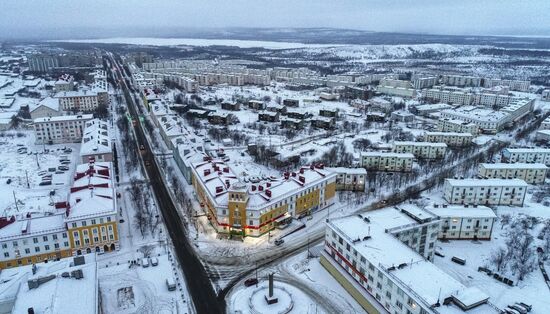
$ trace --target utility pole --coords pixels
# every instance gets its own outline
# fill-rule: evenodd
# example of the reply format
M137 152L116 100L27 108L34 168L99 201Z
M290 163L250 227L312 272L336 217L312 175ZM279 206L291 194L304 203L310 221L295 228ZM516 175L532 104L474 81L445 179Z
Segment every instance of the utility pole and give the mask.
M13 191L13 195L16 208L17 212L19 212L17 201L15 194L15 191Z
M28 176L28 172L29 171L25 170L27 185L27 187L30 188L30 186Z
M39 169L40 167L38 159L38 154L35 154L37 166Z

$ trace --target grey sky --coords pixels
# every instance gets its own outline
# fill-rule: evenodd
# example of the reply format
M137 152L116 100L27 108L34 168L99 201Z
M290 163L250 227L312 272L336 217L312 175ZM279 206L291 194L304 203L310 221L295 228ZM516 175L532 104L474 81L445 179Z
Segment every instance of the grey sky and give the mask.
M47 31L54 31L71 37L70 29L115 29L180 27L323 27L346 28L379 31L445 34L550 35L550 0L338 0L224 0L19 0L1 0L0 13L0 37L24 36Z

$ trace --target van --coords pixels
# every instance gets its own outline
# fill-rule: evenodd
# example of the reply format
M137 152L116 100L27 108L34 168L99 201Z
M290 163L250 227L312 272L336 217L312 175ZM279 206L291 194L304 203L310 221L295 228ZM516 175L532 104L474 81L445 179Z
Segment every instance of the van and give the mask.
M148 258L143 258L141 262L143 268L145 268L149 267L149 262Z
M154 258L151 258L151 265L154 266L158 266L158 262L159 263L157 258L156 257L152 257Z
M170 277L166 279L166 284L168 291L175 291L176 289L176 284L173 278L171 277Z
M282 239L276 239L274 242L275 245L278 246L282 245L284 242L284 240Z

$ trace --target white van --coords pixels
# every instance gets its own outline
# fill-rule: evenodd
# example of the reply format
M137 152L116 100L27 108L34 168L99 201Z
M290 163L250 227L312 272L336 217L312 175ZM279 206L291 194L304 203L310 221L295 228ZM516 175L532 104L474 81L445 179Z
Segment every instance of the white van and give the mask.
M171 277L170 277L166 279L166 284L169 292L170 291L175 291L176 289L176 284L173 278Z
M141 261L142 267L145 268L149 267L149 262L148 258L143 258Z

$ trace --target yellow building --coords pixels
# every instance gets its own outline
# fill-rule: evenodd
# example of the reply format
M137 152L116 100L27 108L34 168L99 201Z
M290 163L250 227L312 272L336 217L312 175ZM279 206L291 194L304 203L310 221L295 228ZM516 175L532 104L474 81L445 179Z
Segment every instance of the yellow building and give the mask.
M192 181L197 196L203 208L208 214L209 219L218 232L244 236L259 236L277 227L287 224L292 218L310 214L314 211L330 205L334 202L336 187L336 174L325 169L323 165L307 167L303 167L297 172L287 172L278 178L272 177L256 183L242 183L234 172L224 163L220 161L206 160L192 165L193 174Z

